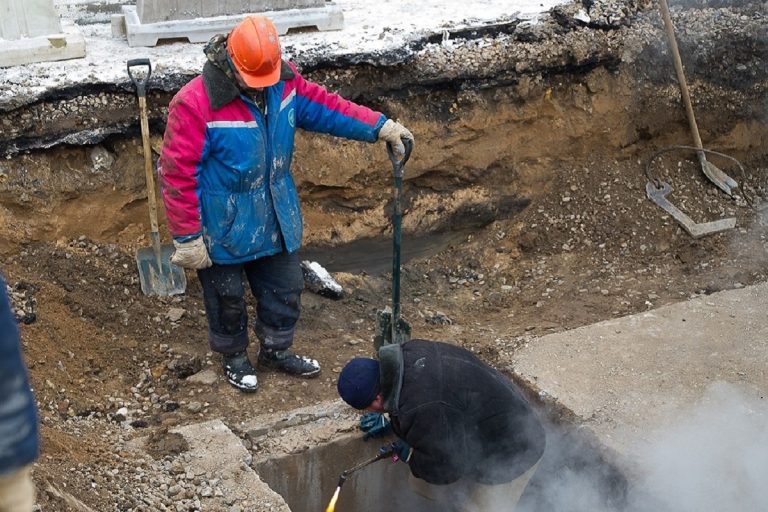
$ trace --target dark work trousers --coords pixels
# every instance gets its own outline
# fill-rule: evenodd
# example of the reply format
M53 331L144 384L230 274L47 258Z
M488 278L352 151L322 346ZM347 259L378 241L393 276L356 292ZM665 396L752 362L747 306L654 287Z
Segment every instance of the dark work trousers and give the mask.
M225 265L214 264L209 268L198 270L198 276L202 285L204 302L209 328L209 342L212 350L224 354L232 354L245 350L249 343L248 330L248 317L245 298L245 277L257 302L257 318L253 325L262 347L283 351L292 345L295 326L300 314L300 299L304 284L299 259L296 253L282 252L278 254L241 264Z

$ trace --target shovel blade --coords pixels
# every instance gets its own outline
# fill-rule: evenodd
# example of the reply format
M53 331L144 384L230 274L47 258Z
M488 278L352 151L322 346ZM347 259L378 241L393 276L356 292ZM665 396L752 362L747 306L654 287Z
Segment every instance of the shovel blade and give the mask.
M136 258L139 273L142 292L146 295L170 296L184 293L186 288L186 278L184 269L169 262L175 248L169 244L163 244L158 255L152 247L141 248L137 251Z
M374 346L377 351L381 346L396 343L402 343L409 340L411 336L411 327L407 321L402 318L398 319L397 323L393 329L392 310L387 306L384 310L377 311L377 319L374 340Z
M703 157L700 157L702 170L709 180L715 184L716 186L729 195L733 195L733 189L739 186L736 181Z

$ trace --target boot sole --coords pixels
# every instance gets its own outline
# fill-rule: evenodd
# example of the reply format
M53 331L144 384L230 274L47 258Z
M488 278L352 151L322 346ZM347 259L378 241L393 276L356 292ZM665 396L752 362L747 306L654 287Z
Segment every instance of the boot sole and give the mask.
M282 368L278 365L274 365L270 363L265 363L259 360L257 363L259 367L270 370L274 371L278 371L284 373L288 375L309 379L317 377L321 373L321 369L308 373L297 373L286 370Z
M228 383L239 390L243 392L251 393L252 392L256 392L258 389L258 384L253 387L240 384L236 381L231 379L225 372L225 377Z
M258 386L254 387L246 387L238 384L228 379L227 380L228 383L242 392L251 393L255 392L258 390Z

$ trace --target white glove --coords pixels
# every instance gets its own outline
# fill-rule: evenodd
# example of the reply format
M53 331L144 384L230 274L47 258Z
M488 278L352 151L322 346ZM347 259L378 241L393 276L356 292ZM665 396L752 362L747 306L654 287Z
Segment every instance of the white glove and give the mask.
M178 242L174 240L175 251L171 257L171 262L179 266L190 269L204 269L213 265L202 237L198 237L194 239L186 242Z
M398 157L402 157L405 153L405 148L402 139L409 139L412 143L414 140L414 136L408 129L399 123L392 120L393 119L388 119L380 129L378 136L378 140L383 140L387 142L391 145L393 150Z

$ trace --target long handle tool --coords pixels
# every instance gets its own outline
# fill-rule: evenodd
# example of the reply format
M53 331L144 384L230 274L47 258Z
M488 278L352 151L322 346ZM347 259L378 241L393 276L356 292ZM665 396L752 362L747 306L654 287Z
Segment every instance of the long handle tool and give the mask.
M674 28L666 0L659 0L661 14L664 21L668 42L681 92L682 99L684 103L689 124L697 150L697 155L703 172L715 185L729 195L734 194L732 189L738 186L737 182L706 159L702 143L693 110L690 96L674 32Z
M391 145L387 143L387 152L393 167L394 182L393 213L392 219L393 227L392 304L391 312L386 308L382 311L377 311L377 322L374 343L376 349L383 345L395 343L402 343L410 339L411 327L405 319L401 318L400 287L401 257L401 233L403 209L402 200L402 190L405 164L408 160L413 149L413 142L408 139L402 139L405 149L402 159L398 159Z
M143 147L145 173L151 230L150 235L152 247L140 248L137 252L136 257L142 292L146 295L160 295L165 296L184 293L186 288L186 278L184 269L169 262L174 250L173 245L160 243L159 228L157 217L157 204L154 175L152 167L146 96L147 84L151 75L151 65L149 59L145 58L128 60L127 65L128 74L136 89L138 99ZM132 71L141 66L146 68L146 73L141 75Z

